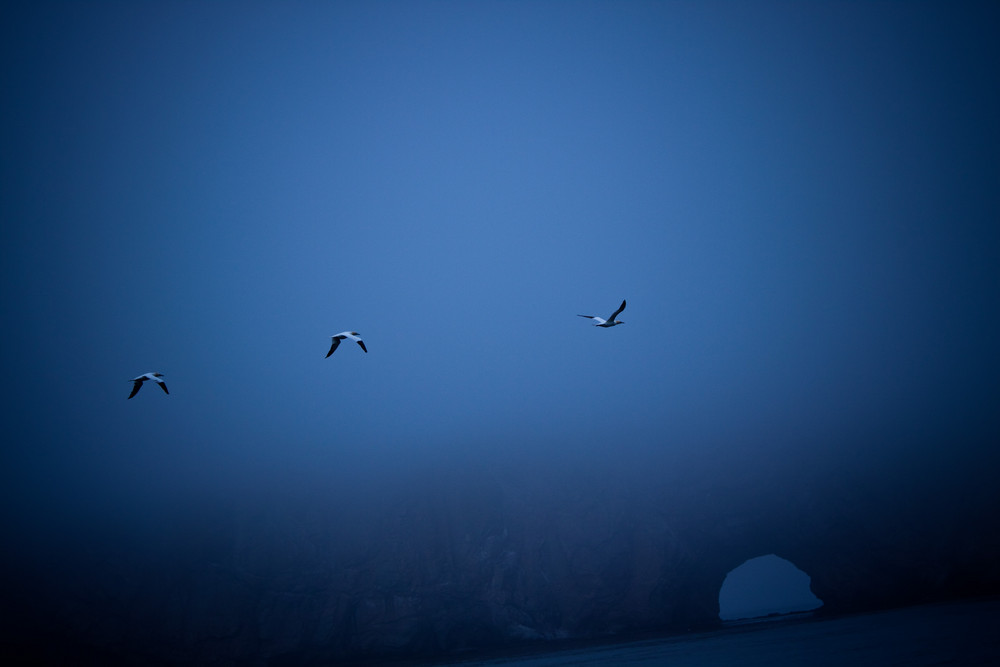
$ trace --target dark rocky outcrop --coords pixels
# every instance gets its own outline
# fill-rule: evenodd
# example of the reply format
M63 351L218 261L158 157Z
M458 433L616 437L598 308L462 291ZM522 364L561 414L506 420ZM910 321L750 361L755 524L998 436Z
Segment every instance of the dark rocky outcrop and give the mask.
M613 636L642 631L682 631L718 625L718 594L727 573L749 558L774 552L812 576L812 588L831 614L1000 592L1000 539L991 527L999 496L987 471L942 480L939 470L908 481L906 489L874 476L781 467L717 474L696 471L630 474L627 467L563 470L513 466L440 470L413 476L377 502L356 505L318 493L273 494L255 504L199 506L136 534L135 524L124 520L100 536L69 538L58 548L9 565L5 589L5 650L102 662L296 664L454 653L533 641Z

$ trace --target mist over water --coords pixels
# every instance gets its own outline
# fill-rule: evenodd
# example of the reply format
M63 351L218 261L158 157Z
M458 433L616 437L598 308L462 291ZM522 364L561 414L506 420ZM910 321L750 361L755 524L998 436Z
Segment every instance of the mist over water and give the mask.
M770 666L803 664L830 665L850 664L881 665L897 662L913 665L932 665L953 662L961 664L982 664L991 662L999 649L991 634L998 610L996 601L974 603L925 606L808 623L798 621L770 623L742 627L738 630L557 651L535 655L500 657L448 663L458 665L519 665L525 667L555 667L561 665L613 664L618 665L717 665L734 664Z

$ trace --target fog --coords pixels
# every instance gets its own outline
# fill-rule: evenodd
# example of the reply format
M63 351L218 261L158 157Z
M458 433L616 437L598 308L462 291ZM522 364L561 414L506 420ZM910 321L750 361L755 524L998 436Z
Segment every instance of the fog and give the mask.
M23 570L90 568L86 553L119 553L125 569L223 552L248 531L264 541L312 526L344 552L382 543L391 516L438 493L445 507L496 491L555 521L585 500L625 517L644 506L693 525L713 507L753 507L777 517L804 496L829 517L869 503L899 520L988 515L996 506L1000 308L1000 111L997 7L989 3L515 3L179 3L18 3L3 10L0 238L4 326L3 510L11 581ZM162 372L170 395L149 383L129 401L129 378ZM608 316L624 298L623 325L599 329L577 314ZM359 331L369 353L348 341L326 359L332 333ZM956 527L963 546L978 539Z

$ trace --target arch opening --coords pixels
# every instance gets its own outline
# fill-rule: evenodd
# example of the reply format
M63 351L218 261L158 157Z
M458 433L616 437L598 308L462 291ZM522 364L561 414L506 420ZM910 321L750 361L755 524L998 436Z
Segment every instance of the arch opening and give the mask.
M789 561L773 554L769 554L748 560L728 573L719 592L719 618L725 621L759 618L814 610L824 604L810 589L811 577Z

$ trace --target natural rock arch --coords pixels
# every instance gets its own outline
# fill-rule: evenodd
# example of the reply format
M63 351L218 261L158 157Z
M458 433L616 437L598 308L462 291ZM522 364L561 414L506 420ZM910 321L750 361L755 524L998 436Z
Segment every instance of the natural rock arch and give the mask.
M823 602L811 591L811 577L790 561L773 554L768 554L746 560L727 574L719 591L719 617L723 620L760 617L768 615L812 610L822 606Z

